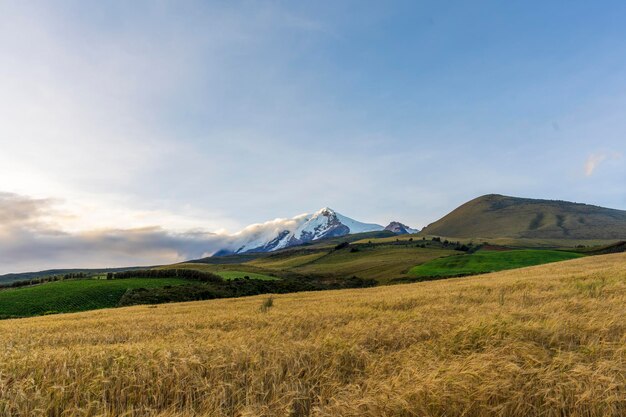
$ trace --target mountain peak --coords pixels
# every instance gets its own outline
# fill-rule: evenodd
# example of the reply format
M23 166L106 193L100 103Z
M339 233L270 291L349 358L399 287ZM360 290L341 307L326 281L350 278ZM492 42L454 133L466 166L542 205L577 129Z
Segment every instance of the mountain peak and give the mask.
M410 228L410 227L402 223L395 221L393 221L389 223L389 225L383 230L387 230L392 232L396 234L412 234L420 232L418 231L420 230Z
M383 226L376 224L363 223L342 215L338 213L329 207L325 207L312 214L303 215L290 219L284 219L282 226L274 222L255 226L253 235L243 236L236 243L234 253L257 252L268 252L329 237L337 237L351 234L384 230Z

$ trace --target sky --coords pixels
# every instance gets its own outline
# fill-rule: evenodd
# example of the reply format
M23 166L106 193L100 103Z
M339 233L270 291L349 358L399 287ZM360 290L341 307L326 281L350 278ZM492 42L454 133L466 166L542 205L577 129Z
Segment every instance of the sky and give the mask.
M28 271L56 267L93 267L143 265L181 261L212 253L224 238L252 224L295 216L328 206L356 220L386 224L393 219L421 228L468 200L486 193L565 200L626 209L626 10L626 3L618 1L503 2L499 1L108 1L4 1L0 2L0 273Z

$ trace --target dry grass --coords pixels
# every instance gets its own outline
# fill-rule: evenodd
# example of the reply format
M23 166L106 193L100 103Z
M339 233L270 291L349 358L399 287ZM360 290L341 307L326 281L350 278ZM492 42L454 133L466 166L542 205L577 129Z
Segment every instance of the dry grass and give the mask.
M470 278L368 289L273 296L273 307L264 312L259 308L268 296L109 310L0 322L0 416L19 416L364 416L625 416L626 408L626 254L618 254L583 259Z

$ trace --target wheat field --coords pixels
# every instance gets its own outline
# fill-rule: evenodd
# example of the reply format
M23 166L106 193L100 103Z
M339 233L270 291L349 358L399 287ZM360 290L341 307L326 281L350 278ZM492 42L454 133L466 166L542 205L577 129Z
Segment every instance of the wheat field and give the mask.
M269 302L267 296L106 310L0 322L0 416L368 416L585 416L626 416L626 253L588 258L467 278L365 289L279 295Z

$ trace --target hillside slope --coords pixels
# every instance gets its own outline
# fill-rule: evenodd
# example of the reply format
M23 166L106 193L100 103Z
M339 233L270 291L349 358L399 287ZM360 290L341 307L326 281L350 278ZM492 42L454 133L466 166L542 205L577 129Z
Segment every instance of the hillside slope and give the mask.
M612 254L469 278L366 289L278 295L269 308L266 296L108 310L0 322L0 416L138 415L190 417L194 415L229 416L432 416L499 417L626 416L626 315L626 254Z
M499 238L503 237L518 238L547 239L626 239L626 211L605 208L591 205L559 201L518 198L492 194L474 199L462 205L444 217L423 229L421 234L466 238Z

